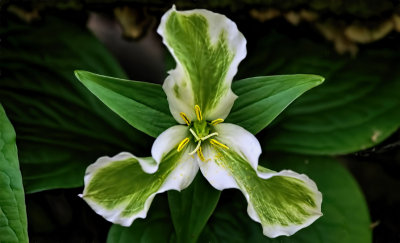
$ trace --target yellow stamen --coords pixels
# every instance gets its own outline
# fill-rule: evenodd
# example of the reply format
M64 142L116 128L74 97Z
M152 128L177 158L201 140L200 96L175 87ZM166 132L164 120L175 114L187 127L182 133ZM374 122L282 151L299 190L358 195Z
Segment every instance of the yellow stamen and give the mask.
M230 148L224 144L223 144L218 141L214 139L210 139L210 143L215 146L219 146L220 147L228 150Z
M202 150L200 146L198 150L197 149L197 154L201 161L204 162L205 160L205 158L202 152Z
M211 122L211 125L216 125L220 123L224 122L224 119L219 118L214 120Z
M195 111L198 121L201 121L202 119L202 115L200 107L197 105L195 105Z
M189 138L186 138L182 140L178 146L177 151L179 152L188 144L189 140Z
M184 112L180 112L180 115L185 122L188 126L190 125L190 121L187 116Z

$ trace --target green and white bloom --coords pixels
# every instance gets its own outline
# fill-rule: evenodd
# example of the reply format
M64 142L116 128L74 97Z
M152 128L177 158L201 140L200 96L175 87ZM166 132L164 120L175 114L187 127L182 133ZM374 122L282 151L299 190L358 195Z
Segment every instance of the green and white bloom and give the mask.
M246 40L238 30L235 23L224 16L206 10L176 11L174 7L162 17L158 32L177 63L176 69L170 71L163 87L167 97L171 113L179 125L172 126L157 137L151 149L152 157L139 158L125 151L113 157L102 157L86 169L85 186L82 197L96 212L111 222L129 227L136 218L145 218L151 203L156 194L171 190L182 190L189 186L199 170L214 188L219 190L234 188L241 190L248 203L248 213L251 218L261 224L265 235L271 237L282 235L290 235L309 225L321 216L321 207L322 197L314 182L306 176L287 170L277 172L258 166L258 159L261 153L261 147L255 136L240 126L223 122L230 111L237 96L231 91L231 84L239 63L246 55Z

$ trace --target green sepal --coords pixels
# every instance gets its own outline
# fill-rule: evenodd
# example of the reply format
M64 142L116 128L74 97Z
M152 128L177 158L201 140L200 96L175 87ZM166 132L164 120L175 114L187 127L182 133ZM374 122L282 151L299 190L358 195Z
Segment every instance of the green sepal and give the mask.
M296 74L294 75L282 75L258 77L249 78L237 81L233 83L232 88L235 94L239 96L235 102L231 112L226 121L227 122L239 125L254 134L256 134L267 126L290 104L297 98L305 92L312 88L321 84L324 80L322 76L303 74Z
M173 191L168 191L168 198L171 215L176 234L176 242L187 243L195 243L213 212L218 202L221 192L211 187L201 174L198 174L195 179L189 187L181 192Z
M149 83L121 79L100 75L85 71L76 70L75 75L87 88L112 110L134 127L143 132L153 137L156 137L168 128L176 124L176 122L170 114L166 97L160 85Z

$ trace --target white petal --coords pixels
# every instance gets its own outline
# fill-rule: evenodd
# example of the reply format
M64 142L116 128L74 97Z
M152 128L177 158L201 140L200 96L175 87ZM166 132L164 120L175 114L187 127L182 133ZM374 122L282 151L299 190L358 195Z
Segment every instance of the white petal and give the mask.
M303 174L299 174L293 171L289 170L283 170L279 172L271 172L273 171L265 172L257 171L258 177L265 179L269 179L276 176L296 178L304 183L306 188L310 190L314 196L316 207L308 210L310 216L305 219L301 224L292 224L285 226L277 224L273 225L262 224L263 230L263 234L269 237L274 238L283 235L289 236L292 235L301 229L306 227L312 224L317 219L322 216L321 208L322 202L322 195L319 191L314 181L310 179L307 175ZM261 223L260 217L258 215L252 203L249 203L248 206L247 211L250 217L255 221ZM248 200L249 196L247 192L242 191Z
M173 7L163 16L157 31L163 38L163 41L173 56L177 64L176 68L168 73L171 75L165 80L163 88L166 93L172 114L179 123L184 124L179 114L184 111L190 119L195 119L194 106L198 104L203 111L205 119L212 120L219 118L226 118L237 96L231 91L231 83L240 62L246 55L246 41L242 34L238 31L236 24L223 15L204 10L178 11Z
M189 136L189 134L188 127L183 125L177 125L168 129L159 135L153 144L151 151L152 156L157 163L160 163L161 159L164 155L170 151L175 147L185 138Z
M258 165L258 158L261 152L260 146L256 138L251 134L242 128L238 126L230 124L220 124L215 127L219 135L214 138L225 145L229 147L229 149L209 144L204 147L204 154L206 161L198 161L201 170L203 174L214 187L220 190L227 188L236 188L241 190L245 197L248 203L248 214L254 220L262 224L264 234L269 237L276 237L282 235L290 235L309 225L321 216L321 207L322 197L314 182L305 175L301 175L291 171L287 171L275 172L256 165Z
M209 182L212 186L218 190L228 189L230 188L234 188L238 189L239 188L236 182L228 170L222 166L217 164L217 158L218 156L216 151L209 145L203 146L203 154L206 160L207 161L202 161L196 156L201 171L203 175Z
M226 123L222 123L215 126L215 130L219 135L215 137L216 140L228 146L230 150L233 150L245 158L254 169L256 169L258 165L258 159L261 153L261 147L256 137L241 127L233 124ZM218 157L221 155L214 149L212 145L206 145L202 147L206 162L199 160L198 161L202 173L214 188L221 190L229 188L239 188L236 182L227 168L218 163Z
M125 226L130 226L135 219L140 218L145 218L152 201L156 194L164 192L168 190L181 190L187 187L193 180L198 170L198 166L196 161L184 151L179 153L174 149L167 156L163 157L158 171L153 174L148 174L143 172L138 164L138 158L128 153L122 153L112 157L101 157L93 164L88 167L84 178L85 184L84 192L81 196L92 208L97 213L111 222Z
M243 128L239 126L233 124L227 123L222 123L215 126L215 131L219 134L216 139L224 144L228 145L229 148L235 151L245 158L255 170L257 170L258 162L259 157L262 151L260 144L256 137L252 134Z

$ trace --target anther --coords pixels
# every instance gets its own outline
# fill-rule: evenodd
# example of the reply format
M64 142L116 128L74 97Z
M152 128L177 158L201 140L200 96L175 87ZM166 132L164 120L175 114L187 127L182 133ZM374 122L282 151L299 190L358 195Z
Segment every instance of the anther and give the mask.
M182 140L178 146L177 151L179 152L187 145L190 140L189 138L186 138Z
M201 161L204 162L205 160L205 158L202 152L202 150L200 146L198 150L197 149L197 154Z
M199 141L196 147L193 151L188 154L191 155L192 155L198 151L201 147L200 144L201 146L201 141Z
M200 139L197 135L193 130L191 127L189 130L195 138L197 143L198 139L199 141Z
M214 120L211 122L211 125L216 125L220 123L224 122L224 119L219 118Z
M210 143L215 146L217 146L225 149L229 149L229 147L224 144L223 144L218 141L214 139L210 139Z
M215 132L213 133L212 133L206 136L201 138L202 141L204 141L209 138L213 136L218 136L218 134L219 133Z
M188 126L190 126L190 121L186 114L184 112L180 112L180 115L181 117Z
M202 115L200 107L197 105L195 105L195 111L198 121L201 121L202 119Z

